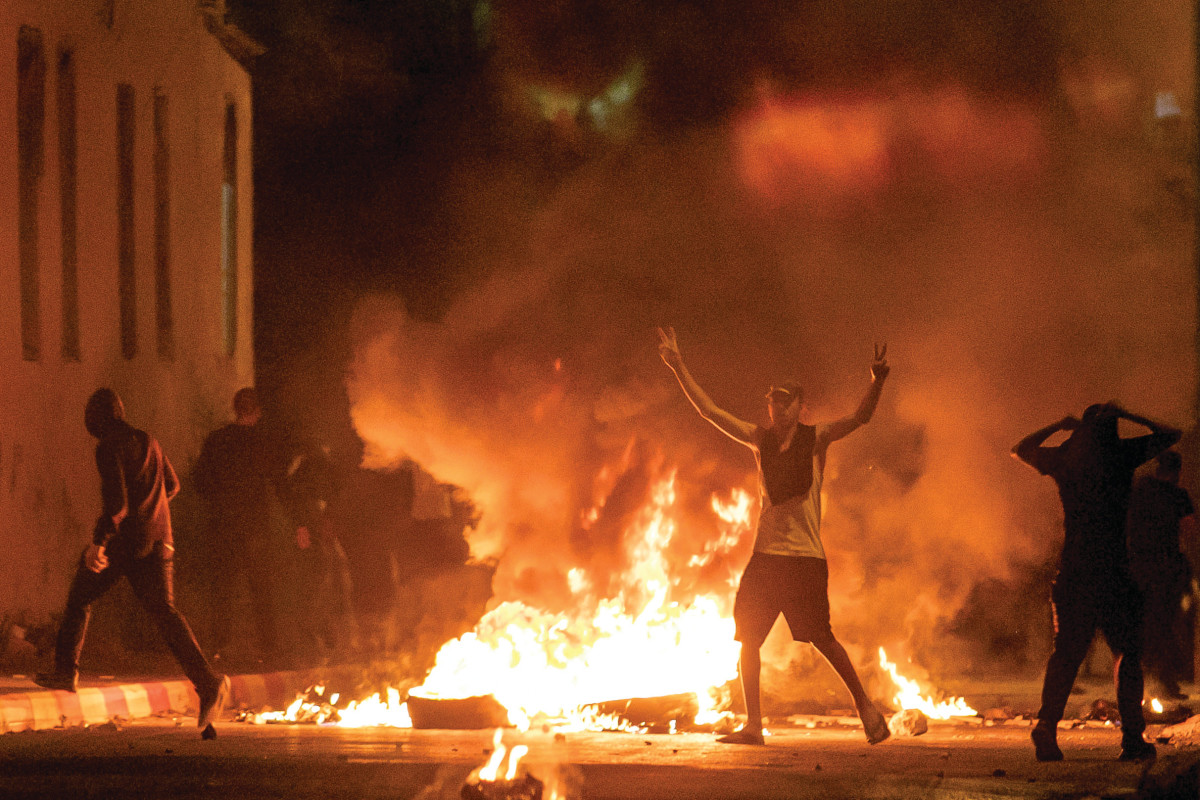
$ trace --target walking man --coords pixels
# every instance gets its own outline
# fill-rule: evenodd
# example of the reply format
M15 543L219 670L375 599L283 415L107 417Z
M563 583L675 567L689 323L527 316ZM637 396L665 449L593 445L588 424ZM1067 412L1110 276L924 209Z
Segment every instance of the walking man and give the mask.
M828 568L820 536L821 488L828 446L871 420L887 375L886 346L877 347L871 368L872 384L854 415L813 427L799 422L804 397L798 384L789 382L771 388L767 395L770 425L762 427L740 419L717 406L693 378L683 362L673 329L659 330L661 358L674 372L686 396L700 414L718 429L754 452L758 467L762 507L752 556L741 578L734 609L737 640L742 643L739 671L748 719L744 728L718 740L725 743L764 744L760 693L761 647L781 612L795 641L811 642L835 670L851 694L870 744L881 742L890 736L885 718L868 697L847 653L831 632L828 596Z
M1134 471L1143 463L1175 444L1181 438L1181 431L1128 412L1115 403L1090 405L1081 420L1068 416L1029 434L1013 448L1013 455L1056 481L1063 508L1065 535L1059 570L1052 589L1055 628L1053 650L1046 668L1037 723L1031 733L1037 761L1056 761L1064 759L1055 735L1075 679L1097 628L1103 631L1117 663L1115 679L1119 713L1122 721L1122 747L1119 758L1126 761L1155 758L1155 747L1144 740L1142 649L1142 597L1131 575L1126 544L1126 521ZM1149 434L1124 440L1118 436L1118 421L1123 418L1151 430ZM1044 442L1059 431L1070 431L1069 437L1059 446L1045 447Z
M176 609L173 599L173 543L169 501L180 489L176 474L155 438L125 422L123 404L115 391L103 387L92 394L85 407L85 427L98 440L95 457L101 483L102 511L94 530L92 543L83 553L71 585L56 643L54 672L37 674L35 681L45 688L74 692L77 686L78 664L93 603L106 593L123 575L129 580L134 594L150 615L199 696L199 727L205 728L220 715L230 690L230 679L213 671L201 651L184 616Z

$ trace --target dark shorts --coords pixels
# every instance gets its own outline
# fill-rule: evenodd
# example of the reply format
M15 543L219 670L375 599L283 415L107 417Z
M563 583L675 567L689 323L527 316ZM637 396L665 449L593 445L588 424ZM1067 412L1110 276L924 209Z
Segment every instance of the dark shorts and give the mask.
M767 637L779 614L783 614L795 641L809 642L831 636L827 564L825 559L762 554L755 552L741 577L734 608L737 641L748 647L759 647Z

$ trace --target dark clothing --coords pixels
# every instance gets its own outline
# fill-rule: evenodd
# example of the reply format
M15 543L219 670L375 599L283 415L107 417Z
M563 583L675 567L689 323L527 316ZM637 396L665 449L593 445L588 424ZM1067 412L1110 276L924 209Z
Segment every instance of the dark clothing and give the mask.
M1042 692L1042 704L1037 716L1041 723L1056 724L1061 719L1079 668L1086 656L1097 629L1103 632L1118 665L1116 676L1118 710L1121 715L1124 736L1140 736L1145 728L1142 704L1144 683L1140 660L1141 650L1141 595L1130 578L1126 575L1100 587L1078 581L1056 581L1052 590L1055 630L1053 650L1047 665Z
M1057 447L1039 447L1029 461L1039 472L1055 479L1063 506L1065 539L1059 568L1061 575L1091 579L1125 568L1128 563L1125 528L1134 472L1141 465L1172 444L1176 437L1154 434L1104 443L1077 430L1067 441Z
M209 693L220 681L203 656L187 622L173 604L173 547L169 501L179 490L178 478L155 438L116 419L105 428L95 452L101 483L103 511L97 523L93 543L104 546L109 565L99 572L88 570L85 553L80 559L68 596L56 643L55 668L57 675L75 677L93 603L109 590L123 575L128 578L135 595L156 623L170 649L199 693Z
M813 452L815 444L815 427L798 424L789 447L781 452L777 433L772 428L762 429L757 453L764 486L771 505L779 505L794 497L805 494L810 489L813 479Z
M340 489L336 465L322 449L314 447L301 453L291 466L285 486L285 497L292 522L296 528L305 528L310 536L308 546L300 549L298 556L298 591L301 613L300 627L311 645L319 652L342 651L345 655L358 644L357 624L352 609L352 583L346 553L338 537L332 517L334 503Z
M99 573L89 570L81 557L69 591L66 606L56 642L55 671L58 675L75 675L93 603L108 591L123 576L127 577L135 596L153 619L172 653L188 677L200 693L208 691L221 681L204 657L186 620L173 604L173 560L161 542L147 555L140 557L116 551L109 555L109 565Z
M1188 492L1176 484L1146 475L1137 482L1131 495L1128 522L1128 542L1130 559L1136 573L1141 572L1148 578L1153 576L1153 571L1161 566L1185 560L1181 549L1180 526L1182 519L1194 513L1194 507Z
M277 639L273 605L272 575L277 569L271 538L273 501L282 481L285 465L274 439L259 425L242 425L232 423L208 434L194 469L197 490L209 505L210 514L208 566L212 569L213 584L209 594L213 650L222 651L229 645L234 617L240 612L235 603L239 583L243 581L248 586L261 657L275 656Z
M745 647L757 649L762 645L779 615L783 614L795 641L807 642L820 641L832 636L828 598L828 569L826 559L765 554L756 552L752 556L741 578L735 602L734 617L736 628L735 638Z
M231 423L209 434L206 438L194 470L194 476L198 492L223 518L268 521L270 516L270 499L281 483L284 467L279 450L271 436L258 425L242 425Z
M173 468L154 438L122 421L116 421L108 428L96 447L95 458L101 481L102 511L94 529L93 543L107 548L110 553L128 553L139 558L148 555L157 543L162 543L168 553L174 550L168 501L179 491L179 481Z
M1141 705L1143 686L1141 662L1142 599L1129 571L1125 528L1134 470L1172 444L1178 436L1158 433L1129 439L1118 439L1114 419L1105 434L1085 423L1058 447L1038 447L1026 460L1040 472L1055 479L1063 506L1065 536L1059 571L1052 593L1055 612L1054 647L1046 668L1039 722L1054 725L1060 720L1072 686L1097 628L1102 630L1119 665L1116 676L1118 702L1125 736L1139 738L1145 726Z
M1168 690L1178 691L1178 685L1187 673L1187 664L1191 658L1182 601L1190 590L1191 570L1180 544L1180 521L1195 511L1188 492L1174 483L1147 476L1136 482L1130 501L1128 540L1132 571L1145 599L1144 665Z

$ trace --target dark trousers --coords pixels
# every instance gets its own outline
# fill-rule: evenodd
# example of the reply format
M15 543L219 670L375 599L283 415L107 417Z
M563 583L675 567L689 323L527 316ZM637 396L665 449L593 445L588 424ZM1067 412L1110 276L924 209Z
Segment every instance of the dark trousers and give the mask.
M1167 688L1177 690L1179 682L1185 679L1188 665L1192 657L1185 613L1182 607L1182 599L1188 594L1191 577L1189 568L1181 556L1176 560L1143 565L1134 573L1144 596L1144 644L1143 663L1145 672L1155 678Z
M215 652L225 651L230 644L234 620L244 612L237 603L238 587L244 585L248 588L251 613L257 637L260 657L271 658L278 654L271 571L278 568L269 542L269 523L248 524L241 520L233 521L218 521L218 534L213 536L208 566L210 570L209 604L212 646ZM249 534L239 539L228 536L230 531Z
M1046 668L1042 693L1042 704L1038 714L1039 724L1056 725L1062 718L1071 689L1097 629L1103 632L1117 663L1115 679L1118 704L1124 737L1140 737L1145 728L1142 704L1144 684L1141 664L1142 612L1141 596L1131 578L1124 575L1107 575L1102 577L1060 579L1055 582L1052 593L1055 628L1053 650Z
M68 593L66 607L56 642L55 669L59 675L76 675L93 604L123 576L128 579L135 596L150 615L185 674L199 691L207 690L220 681L202 653L186 620L174 605L173 588L173 558L163 556L161 545L157 545L151 554L141 558L109 552L109 565L99 573L88 569L81 558Z

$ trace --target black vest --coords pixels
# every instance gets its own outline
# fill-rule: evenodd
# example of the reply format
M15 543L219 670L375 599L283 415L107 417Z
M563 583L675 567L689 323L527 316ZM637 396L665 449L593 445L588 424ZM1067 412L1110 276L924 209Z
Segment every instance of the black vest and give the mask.
M759 459L763 482L771 505L777 505L809 491L813 480L813 458L815 443L815 426L798 424L789 447L784 452L779 451L779 438L773 429L762 430L759 446Z

